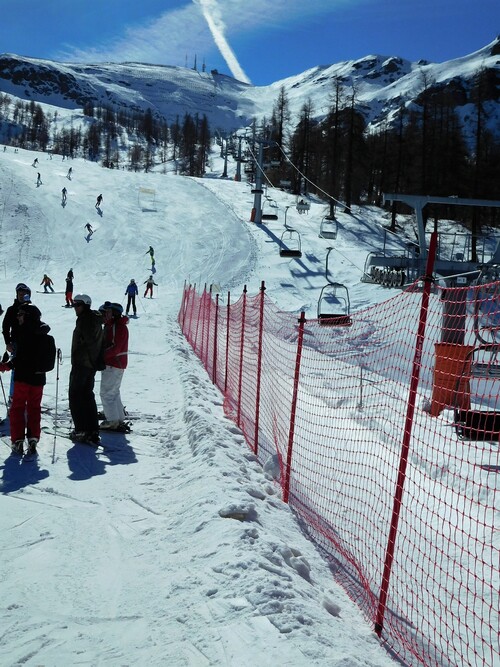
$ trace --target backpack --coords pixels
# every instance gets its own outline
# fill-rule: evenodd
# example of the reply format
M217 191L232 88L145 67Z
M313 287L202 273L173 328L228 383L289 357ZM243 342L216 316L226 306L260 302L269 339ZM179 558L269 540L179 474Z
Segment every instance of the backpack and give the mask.
M36 361L36 373L48 372L54 369L56 358L56 347L54 337L48 333L43 335L39 336L38 344L38 353Z

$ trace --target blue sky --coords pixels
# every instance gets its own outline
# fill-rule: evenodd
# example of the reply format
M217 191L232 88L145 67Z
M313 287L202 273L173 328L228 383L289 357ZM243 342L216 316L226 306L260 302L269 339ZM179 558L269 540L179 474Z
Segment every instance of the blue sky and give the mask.
M195 55L200 69L202 64L256 85L265 85L296 74L316 65L330 64L374 54L399 56L414 61L421 59L440 62L466 55L483 47L500 34L500 0L332 0L139 0L135 2L120 0L47 0L38 4L30 0L16 0L15 4L0 0L0 52L72 62L135 61L170 65L193 66Z

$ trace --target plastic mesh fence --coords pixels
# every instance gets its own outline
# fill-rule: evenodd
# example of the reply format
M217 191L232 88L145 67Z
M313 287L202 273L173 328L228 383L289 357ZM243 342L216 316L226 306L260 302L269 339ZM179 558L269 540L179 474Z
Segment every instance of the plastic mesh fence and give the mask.
M384 642L405 664L499 666L500 539L493 522L498 511L500 415L500 282L476 287L432 290L426 313L422 313L422 293L416 285L392 299L347 318L308 320L279 310L262 292L255 296L244 294L234 302L186 286L179 315L181 329L224 396L224 410L243 432L247 442L263 464L273 457L279 464L284 497L303 519L313 539L331 562L334 574L376 628ZM417 347L417 333L426 318L422 348Z

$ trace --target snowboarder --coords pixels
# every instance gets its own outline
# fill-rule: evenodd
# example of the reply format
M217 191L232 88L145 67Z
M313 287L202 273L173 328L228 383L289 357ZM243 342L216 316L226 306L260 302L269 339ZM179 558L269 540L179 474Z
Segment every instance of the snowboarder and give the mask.
M101 194L99 194L96 201L95 208L98 209L100 208L101 203L103 199L103 195Z
M67 189L64 187L63 186L62 193L62 203L65 204L67 199Z
M73 281L72 277L70 278L70 274L68 271L68 276L66 277L65 300L66 301L65 306L67 308L73 307L73 300L72 296L73 290ZM72 276L72 270L71 275Z
M38 158L35 158L33 162L32 166L35 167L38 165Z
M48 293L49 289L53 294L54 292L53 286L52 288L53 283L52 279L46 274L44 274L43 278L40 284L44 286L44 293Z
M76 317L76 323L72 338L71 353L71 367L68 393L69 405L75 429L69 434L72 440L96 445L100 443L99 432L98 415L94 392L95 373L103 367L99 364L103 342L102 315L96 311L91 310L91 298L86 294L76 294L73 300Z
M150 298L153 298L153 285L158 287L157 283L155 283L152 275L150 275L150 277L142 284L147 284L144 296L145 299L149 291L150 294Z
M13 399L9 414L10 418L10 434L13 453L23 455L25 438L29 439L26 455L31 456L35 455L41 432L41 403L43 392L43 388L46 382L46 372L39 370L43 361L42 336L46 336L50 330L49 326L41 321L41 312L35 305L23 303L18 309L17 316L19 323L17 337L16 355L7 362L0 364L0 372L15 369L15 377ZM53 358L55 358L55 345L53 345Z
M37 173L37 186L41 185L42 183L41 177L40 173Z
M129 430L125 422L125 411L121 400L120 389L124 372L127 366L128 356L128 346L129 334L127 325L129 320L123 313L123 307L118 303L105 302L102 307L104 311L104 359L106 366L101 373L100 395L105 419L100 425L100 429L119 430L125 432Z
M72 172L72 168L71 166L68 170L67 175L67 177L70 181L71 179Z
M87 230L89 238L91 236L92 236L94 230L93 229L90 223L87 223L85 226L86 231Z
M138 288L134 278L132 278L129 284L126 289L125 295L129 298L127 300L126 313L128 316L129 312L131 306L135 317L137 313L135 298L138 294Z

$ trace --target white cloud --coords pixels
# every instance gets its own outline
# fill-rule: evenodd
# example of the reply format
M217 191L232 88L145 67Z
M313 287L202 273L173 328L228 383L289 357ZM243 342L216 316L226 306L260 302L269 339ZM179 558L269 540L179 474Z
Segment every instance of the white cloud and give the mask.
M68 44L54 55L55 59L82 62L110 62L134 61L183 66L187 55L192 63L195 53L200 57L210 57L217 47L235 77L244 81L248 80L228 42L235 43L239 36L251 37L256 31L267 32L279 29L284 30L309 16L320 16L346 4L364 4L373 0L276 0L254 0L250 3L246 0L194 0L186 3L184 7L165 12L146 24L123 27L123 32L106 46L100 41L96 44L78 48Z

